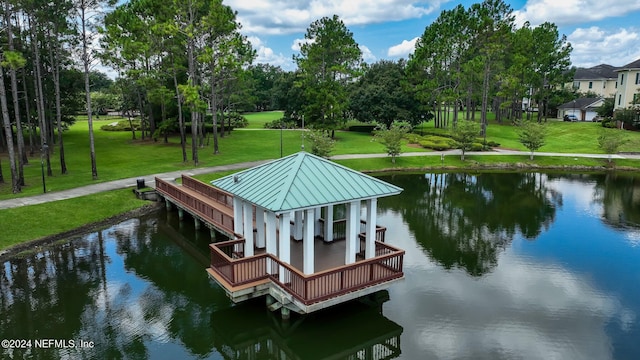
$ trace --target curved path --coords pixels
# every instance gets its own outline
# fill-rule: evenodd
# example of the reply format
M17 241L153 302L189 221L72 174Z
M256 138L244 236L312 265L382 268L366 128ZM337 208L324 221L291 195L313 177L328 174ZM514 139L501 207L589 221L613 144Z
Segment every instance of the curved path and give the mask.
M183 174L192 175L223 171L244 169L264 163L270 160L265 160L210 167L206 167L155 174L104 182L71 189L32 196L4 200L0 200L0 210L61 200L78 197L100 192L132 187L136 186L138 179L144 179L147 185L153 185L156 177L166 180L174 180ZM536 151L535 156L558 156L592 158L609 158L607 154L550 153ZM440 152L410 152L401 154L400 157L413 156L460 156L460 150L449 150ZM530 152L497 149L489 152L466 152L465 155L528 155ZM348 154L332 156L332 160L387 157L389 155L382 153L376 154ZM623 154L610 155L612 159L640 159L640 154L627 155Z

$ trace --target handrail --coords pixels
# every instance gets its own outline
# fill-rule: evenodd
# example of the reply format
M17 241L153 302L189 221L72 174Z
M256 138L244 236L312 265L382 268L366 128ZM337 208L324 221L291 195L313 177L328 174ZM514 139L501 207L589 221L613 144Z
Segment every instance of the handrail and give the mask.
M366 287L398 278L403 276L402 267L404 251L380 242L376 242L376 257L369 259L308 275L303 273L289 264L283 262L271 254L263 254L239 259L229 255L229 251L223 250L243 243L239 240L210 244L212 256L211 263L211 268L223 277L233 286L237 286L269 277L276 284L302 302L308 305Z
M234 220L233 216L218 208L207 200L216 201L207 197L204 199L194 196L184 191L181 191L180 186L170 183L156 177L156 190L163 196L172 198L178 204L198 216L228 233L233 234L234 224Z
M182 174L182 185L185 187L195 191L198 193L203 195L210 199L214 200L228 208L233 209L233 195L223 190L210 185L191 177Z

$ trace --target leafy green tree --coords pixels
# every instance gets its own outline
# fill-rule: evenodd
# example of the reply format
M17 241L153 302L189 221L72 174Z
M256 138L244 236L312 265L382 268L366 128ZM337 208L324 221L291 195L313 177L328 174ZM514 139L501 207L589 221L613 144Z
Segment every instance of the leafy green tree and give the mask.
M24 175L24 165L28 163L28 158L26 154L24 141L23 128L20 113L19 97L18 92L19 92L17 78L17 69L23 68L26 64L26 60L21 53L17 52L14 44L12 14L15 8L10 6L10 2L5 0L4 13L4 20L7 37L8 49L4 51L4 60L9 71L14 114L16 125L16 130L18 157L18 161L17 165L19 186L25 186Z
M92 39L92 30L97 27L97 22L101 20L101 16L98 16L100 11L115 5L115 0L76 0L74 4L77 15L77 20L80 26L80 40L82 52L81 56L85 79L86 107L87 111L89 132L90 154L92 179L97 181L98 177L93 126L93 112L90 93L91 93L90 84L90 69L94 55L90 47Z
M618 152L618 149L628 141L624 136L622 132L617 130L609 129L602 129L602 131L598 138L598 143L600 148L608 154L614 154ZM611 158L609 155L608 161L611 162Z
M327 158L329 157L334 148L335 142L330 136L330 135L326 130L318 129L313 129L306 131L304 137L310 141L311 145L311 153L318 156Z
M19 180L19 175L16 162L15 151L11 129L11 124L10 120L4 81L4 72L2 64L0 64L0 108L2 115L2 122L8 151L12 184L12 192L15 194L21 192L21 188Z
M515 22L511 7L500 0L486 0L479 4L473 4L470 9L470 29L473 35L474 42L470 50L475 56L469 61L474 64L473 68L479 69L482 77L481 94L481 127L482 135L486 136L486 129L488 125L487 114L489 110L491 98L491 92L497 80L495 74L503 70L505 58L511 37L511 32Z
M312 124L318 128L335 130L345 119L345 113L348 108L348 94L345 86L359 73L362 62L362 53L350 32L336 14L332 18L325 17L312 23L307 30L305 36L306 42L301 46L300 55L294 57L301 74L301 78L299 84L303 90L306 102L301 109L308 124Z
M547 130L545 125L541 123L530 121L520 121L519 124L518 135L520 143L524 145L530 152L530 159L533 160L534 156L534 151L538 150L540 147L544 146Z
M383 128L375 131L374 135L376 140L383 144L385 147L388 155L391 156L392 161L395 165L396 158L401 152L401 142L404 135L408 133L411 129L411 125L407 123L403 122L393 122L389 128Z
M462 120L457 123L452 132L452 136L461 151L461 160L464 161L465 152L471 150L477 138L480 134L481 128L480 124L470 120Z
M397 62L385 60L380 61L366 68L365 72L351 88L350 108L354 118L363 122L376 122L389 127L395 121L403 121L416 125L422 121L416 99L406 84L405 61L401 59Z
M449 108L456 108L463 96L467 96L467 103L470 108L471 99L477 82L477 69L472 69L467 62L471 55L469 51L472 40L469 28L469 13L461 4L453 9L443 11L435 21L427 27L416 43L416 50L409 58L406 69L407 77L412 86L415 97L421 103L423 112L431 111L435 113L434 127L443 129L448 123ZM454 117L453 122L457 121L457 111L453 111ZM442 104L445 108L443 112Z
M542 115L546 121L548 113L550 97L552 96L553 89L560 87L570 79L573 75L569 70L572 47L565 35L559 36L557 26L552 23L546 22L533 29L532 35L534 44L533 51L530 55L533 61L529 73L528 79L534 91L534 98L542 105L538 112L538 121L542 120Z
M257 64L249 67L248 71L252 81L252 95L256 111L276 110L276 97L280 95L274 91L276 88L276 84L284 74L284 72L280 67L267 64Z
M100 91L90 92L90 96L92 103L92 109L95 115L106 115L109 110L117 109L121 107L120 104L120 100L117 95L107 92Z
M603 118L608 118L613 116L614 109L615 103L614 98L605 98L603 104L596 110L598 115Z

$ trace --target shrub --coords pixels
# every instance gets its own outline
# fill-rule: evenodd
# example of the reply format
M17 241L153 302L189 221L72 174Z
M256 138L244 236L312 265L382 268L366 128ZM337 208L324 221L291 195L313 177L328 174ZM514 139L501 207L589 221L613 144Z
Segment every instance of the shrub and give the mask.
M422 139L421 135L410 133L408 134L406 134L405 137L410 144L419 144Z
M405 136L411 129L411 125L405 122L394 122L389 129L381 129L375 131L375 139L385 146L388 154L392 159L392 163L395 163L395 159L401 152L401 141Z
M298 126L296 126L296 122L297 121L288 119L282 118L281 119L268 122L264 124L264 128L269 129L281 129L281 127L285 129L294 129Z
M128 120L121 120L116 122L108 124L103 125L99 128L104 131L130 131L132 130L131 126L132 124L135 131L136 129L136 131L140 129L140 120L132 120L131 125Z
M335 142L327 131L314 129L306 132L304 136L310 141L311 145L311 153L318 156L324 157L328 157L332 151L334 146Z
M452 149L454 147L448 142L438 141L423 139L424 140L420 140L419 145L425 148L431 149L439 151Z
M601 123L602 126L606 128L617 128L616 120L615 122L612 117L605 117Z

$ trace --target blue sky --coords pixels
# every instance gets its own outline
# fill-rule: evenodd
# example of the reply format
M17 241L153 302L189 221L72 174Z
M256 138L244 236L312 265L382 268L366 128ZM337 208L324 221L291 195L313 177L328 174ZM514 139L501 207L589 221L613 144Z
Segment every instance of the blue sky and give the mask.
M365 61L374 62L378 60L406 58L413 50L415 39L421 36L425 28L437 18L442 10L450 9L460 4L466 7L482 1L463 1L429 0L423 1L401 0L223 0L238 13L238 20L242 25L242 33L248 37L258 54L257 62L274 64L286 70L296 69L291 56L298 54L299 46L310 23L324 16L338 15L352 32L363 53ZM588 67L604 63L620 67L640 58L640 0L619 0L615 1L587 0L505 0L512 8L519 24L529 21L534 26L546 21L553 22L558 26L560 33L566 35L574 50L571 56L572 64L579 67Z

